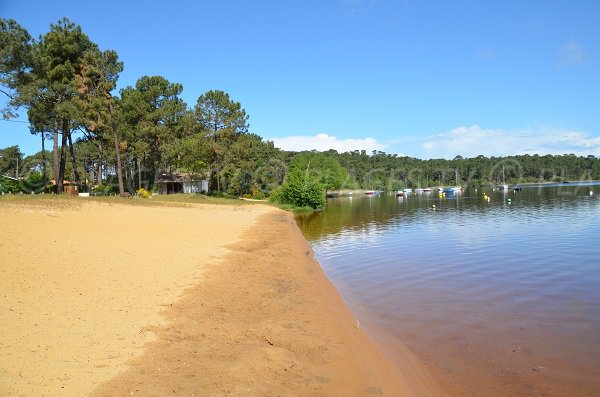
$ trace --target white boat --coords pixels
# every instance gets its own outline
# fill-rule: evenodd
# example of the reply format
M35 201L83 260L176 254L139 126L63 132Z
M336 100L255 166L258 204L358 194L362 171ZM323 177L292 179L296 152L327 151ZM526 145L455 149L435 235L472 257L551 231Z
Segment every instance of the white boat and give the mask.
M421 188L417 188L413 191L416 193L422 193L426 190L422 188Z
M412 193L413 190L409 188L406 188L402 190L404 193Z
M395 192L395 196L398 197L403 197L405 196L405 192L401 190L399 190Z
M505 183L505 178L504 165L502 168L502 184L500 185L498 185L498 189L501 190L508 190L509 188L510 187L506 184Z
M423 191L426 192L431 192L434 190L431 188L424 188Z
M456 186L452 187L445 188L443 191L447 193L457 193L462 192L462 187L457 185L459 181L458 174L458 170L455 170Z
M450 193L454 193L461 192L462 190L462 188L458 186L454 186L456 187L449 187L444 189L444 192Z

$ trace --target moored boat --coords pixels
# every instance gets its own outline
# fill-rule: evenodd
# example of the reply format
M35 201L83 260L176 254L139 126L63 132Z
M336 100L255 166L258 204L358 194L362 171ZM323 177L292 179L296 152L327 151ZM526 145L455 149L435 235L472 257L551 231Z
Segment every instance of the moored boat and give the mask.
M454 193L461 192L462 190L462 188L458 186L454 186L456 187L449 187L444 189L443 191L447 193Z

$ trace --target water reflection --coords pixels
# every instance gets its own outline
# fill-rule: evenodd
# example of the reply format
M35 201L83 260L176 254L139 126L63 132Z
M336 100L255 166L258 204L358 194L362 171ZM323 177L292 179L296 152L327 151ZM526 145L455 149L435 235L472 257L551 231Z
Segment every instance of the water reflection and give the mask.
M394 196L341 198L329 201L326 211L298 216L298 224L311 242L324 269L354 310L406 344L425 361L449 389L465 395L482 396L526 395L534 385L536 390L557 396L589 395L600 388L600 349L600 186L531 187L518 191L467 190L459 194L412 194L401 199ZM531 371L534 366L544 367L543 371Z

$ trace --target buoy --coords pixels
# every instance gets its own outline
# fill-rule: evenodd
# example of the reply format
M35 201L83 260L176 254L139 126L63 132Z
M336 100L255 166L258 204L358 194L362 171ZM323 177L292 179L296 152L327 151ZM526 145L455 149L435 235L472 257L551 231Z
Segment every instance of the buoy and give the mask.
M592 190L590 190L589 193L590 197L591 196L594 194Z
M434 205L433 203L432 208L435 209L436 207L435 203Z
M491 198L489 197L487 197L487 201L490 202L491 200Z

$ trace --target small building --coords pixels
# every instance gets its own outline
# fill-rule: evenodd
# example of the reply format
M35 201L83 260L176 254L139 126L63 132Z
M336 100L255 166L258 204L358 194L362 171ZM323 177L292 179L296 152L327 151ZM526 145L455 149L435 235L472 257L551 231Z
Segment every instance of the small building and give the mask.
M172 175L163 174L158 182L159 188L159 194L195 193L204 193L208 192L208 180L196 179L187 174L170 174Z

